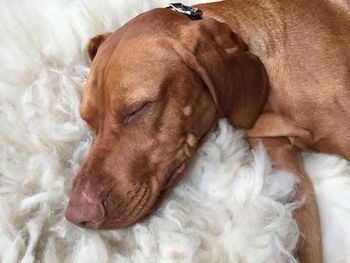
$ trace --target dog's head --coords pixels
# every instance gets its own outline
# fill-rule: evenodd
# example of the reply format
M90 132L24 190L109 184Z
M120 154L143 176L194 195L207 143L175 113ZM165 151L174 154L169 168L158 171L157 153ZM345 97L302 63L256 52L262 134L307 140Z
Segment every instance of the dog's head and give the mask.
M215 128L218 117L226 117L237 126L247 128L253 125L265 101L267 90L267 83L265 71L259 59L247 51L247 47L239 37L225 24L210 18L196 21L192 21L183 15L166 9L155 9L137 17L113 33L109 33L97 36L90 41L88 49L92 62L91 69L81 104L81 116L91 127L96 135L93 146L85 162L75 178L70 200L66 213L67 219L83 227L96 228L117 228L129 226L150 214L157 205L166 191L177 183L182 176L191 158L207 134Z

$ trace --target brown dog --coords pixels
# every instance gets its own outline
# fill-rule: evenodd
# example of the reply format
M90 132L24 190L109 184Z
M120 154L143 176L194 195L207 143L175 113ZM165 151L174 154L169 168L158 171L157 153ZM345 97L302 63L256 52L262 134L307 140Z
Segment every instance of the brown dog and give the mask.
M197 6L203 11L203 19L193 21L186 16L168 9L154 9L135 18L113 33L102 34L92 39L88 47L89 54L93 60L81 107L81 115L90 125L97 136L90 153L75 179L66 215L67 219L80 226L92 228L119 228L128 226L150 214L160 201L164 192L178 182L195 151L205 138L216 126L218 118L227 117L233 125L246 129L250 142L253 146L259 141L263 141L268 152L278 167L292 171L301 178L295 199L305 199L305 205L294 213L304 237L299 252L301 262L322 262L322 256L319 217L313 187L303 168L299 150L316 151L339 154L350 160L350 45L350 19L348 14L334 2L320 1L284 1L280 3L270 0L253 1L235 0Z

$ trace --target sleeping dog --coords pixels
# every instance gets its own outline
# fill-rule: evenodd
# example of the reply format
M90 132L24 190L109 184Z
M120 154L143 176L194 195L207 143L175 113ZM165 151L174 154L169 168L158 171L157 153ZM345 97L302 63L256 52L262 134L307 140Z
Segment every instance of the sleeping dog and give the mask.
M70 200L66 213L67 219L80 226L97 229L104 228L123 228L143 219L154 211L166 191L174 186L181 178L192 157L207 135L215 129L219 118L225 117L235 126L245 130L251 147L262 141L276 167L293 172L301 179L294 198L304 201L304 206L295 211L295 217L304 236L298 254L300 261L316 263L322 261L322 248L319 216L313 187L303 167L300 151L313 151L338 154L350 160L350 15L348 10L335 1L320 0L300 1L279 1L265 0L255 1L235 0L199 5L193 8L179 5L151 10L136 17L114 32L101 34L91 39L88 50L92 62L80 109L81 117L92 127L96 137L88 157L75 178Z

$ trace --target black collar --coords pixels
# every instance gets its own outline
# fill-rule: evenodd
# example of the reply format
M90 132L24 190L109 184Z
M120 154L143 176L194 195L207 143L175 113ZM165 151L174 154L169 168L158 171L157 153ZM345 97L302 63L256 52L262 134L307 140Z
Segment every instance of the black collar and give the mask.
M166 7L172 10L183 14L187 16L192 20L198 20L202 19L202 12L199 8L195 8L190 6L187 6L181 3L170 3L168 7Z

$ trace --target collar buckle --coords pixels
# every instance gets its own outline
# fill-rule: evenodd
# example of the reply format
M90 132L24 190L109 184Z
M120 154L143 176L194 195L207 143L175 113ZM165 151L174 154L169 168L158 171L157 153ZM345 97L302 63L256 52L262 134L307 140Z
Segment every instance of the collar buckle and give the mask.
M181 3L170 3L168 8L172 9L174 11L184 14L188 16L193 20L202 19L202 15L203 13L199 8L195 8L190 6L187 6Z

